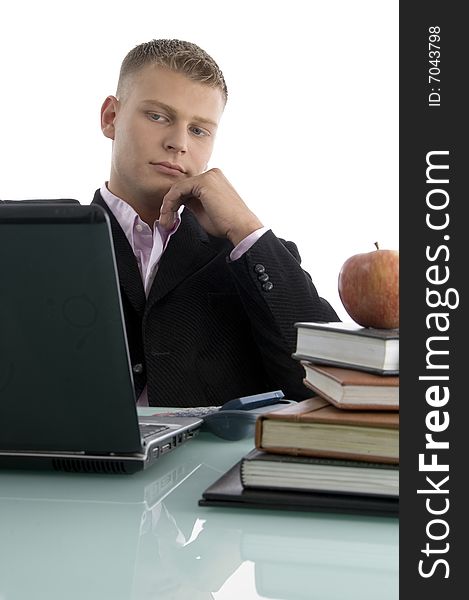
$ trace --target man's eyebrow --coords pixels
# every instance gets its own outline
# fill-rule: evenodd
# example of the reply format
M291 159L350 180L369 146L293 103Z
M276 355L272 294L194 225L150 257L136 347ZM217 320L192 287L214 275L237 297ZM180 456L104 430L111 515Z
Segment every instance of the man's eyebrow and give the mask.
M142 105L147 105L158 107L168 112L173 115L177 114L176 108L154 99L142 100ZM217 128L218 124L211 120L200 116L194 115L191 120L198 122L204 123L213 127Z

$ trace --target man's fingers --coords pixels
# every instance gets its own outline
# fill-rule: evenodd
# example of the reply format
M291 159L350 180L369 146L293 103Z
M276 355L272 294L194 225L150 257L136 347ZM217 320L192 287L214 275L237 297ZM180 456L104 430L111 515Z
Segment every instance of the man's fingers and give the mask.
M169 212L173 212L178 210L181 203L182 192L177 185L173 185L164 197L162 202L161 209L161 213Z
M159 224L167 229L171 229L174 225L176 218L176 214L182 203L182 192L177 185L171 187L164 197L160 209Z
M162 227L168 230L170 230L173 228L176 221L176 212L168 211L163 214L160 209L160 214L159 223Z
M186 205L197 199L197 195L201 193L201 191L193 177L189 179L175 183L166 194L163 199L160 211L160 224L166 228L171 228L174 224L176 214L183 203Z

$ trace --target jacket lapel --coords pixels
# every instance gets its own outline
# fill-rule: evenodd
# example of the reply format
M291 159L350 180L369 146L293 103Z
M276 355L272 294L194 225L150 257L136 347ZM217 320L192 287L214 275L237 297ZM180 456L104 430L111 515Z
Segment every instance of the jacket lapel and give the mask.
M102 198L98 189L92 202L101 206L109 216L120 283L122 289L135 310L142 316L145 309L146 299L143 285L139 269L131 247L121 227L106 203Z
M180 283L206 264L217 254L217 248L210 244L210 239L191 213L186 208L182 213L180 226L176 232L171 238L158 266L158 270L152 285L149 296L147 309L166 295Z
M121 287L136 311L141 314L166 295L180 283L215 257L225 244L225 240L220 239L218 243L213 243L192 214L186 208L182 213L180 226L170 239L167 247L162 256L147 300L145 296L143 284L136 260L131 247L122 229L97 189L92 203L96 203L105 209L110 219L119 276Z

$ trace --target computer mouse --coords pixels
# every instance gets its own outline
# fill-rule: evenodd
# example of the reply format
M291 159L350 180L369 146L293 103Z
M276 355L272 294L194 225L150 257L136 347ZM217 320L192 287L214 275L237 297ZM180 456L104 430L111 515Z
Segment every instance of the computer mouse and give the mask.
M259 414L276 410L294 402L283 398L283 392L279 391L233 399L226 403L217 411L203 417L203 423L201 427L201 431L208 431L221 438L232 441L254 436L256 419Z

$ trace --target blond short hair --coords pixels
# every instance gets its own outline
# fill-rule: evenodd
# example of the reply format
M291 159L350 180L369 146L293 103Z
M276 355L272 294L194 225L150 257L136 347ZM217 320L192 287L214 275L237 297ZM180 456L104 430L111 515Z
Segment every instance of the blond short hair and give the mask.
M121 66L116 94L118 98L122 95L125 84L129 77L145 66L152 64L159 65L175 72L183 74L189 78L220 90L226 103L228 93L226 83L222 72L212 57L200 47L193 43L175 39L154 39L134 47L125 57Z

